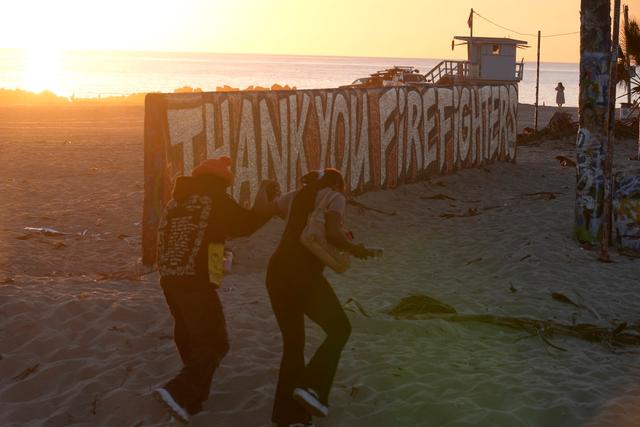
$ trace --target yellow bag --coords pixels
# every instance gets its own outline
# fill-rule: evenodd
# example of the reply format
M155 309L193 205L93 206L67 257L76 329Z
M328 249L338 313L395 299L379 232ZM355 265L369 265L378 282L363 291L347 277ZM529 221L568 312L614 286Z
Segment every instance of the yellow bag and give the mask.
M208 246L208 268L209 282L213 284L216 287L220 287L222 282L222 278L224 273L224 244L220 243L210 243Z

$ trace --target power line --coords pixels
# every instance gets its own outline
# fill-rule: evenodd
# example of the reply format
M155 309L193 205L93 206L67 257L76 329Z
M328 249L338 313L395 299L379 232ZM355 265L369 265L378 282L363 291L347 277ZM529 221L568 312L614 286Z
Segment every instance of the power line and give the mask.
M576 32L562 33L555 34L549 35L543 35L540 37L544 38L555 37L571 35L580 34L580 31L574 31Z
M533 37L537 37L537 34L527 33L520 32L509 28L499 24L485 17L473 10L472 13L477 16L494 25L500 28L508 31L522 36ZM578 34L581 32L577 31L575 32L562 33L547 35L543 35L540 37L545 38L564 36Z
M537 35L533 34L519 32L501 25L485 17L473 10L473 14L498 27L513 33L515 33L519 35L526 36L537 37Z

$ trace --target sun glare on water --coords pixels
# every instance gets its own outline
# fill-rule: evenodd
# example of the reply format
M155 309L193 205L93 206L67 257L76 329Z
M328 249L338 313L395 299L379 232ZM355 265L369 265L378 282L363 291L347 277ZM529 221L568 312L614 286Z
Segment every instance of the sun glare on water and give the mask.
M26 90L34 92L40 92L44 90L48 90L58 94L63 94L63 74L64 70L63 63L63 54L61 50L50 47L45 48L31 48L26 51L24 68L21 87Z

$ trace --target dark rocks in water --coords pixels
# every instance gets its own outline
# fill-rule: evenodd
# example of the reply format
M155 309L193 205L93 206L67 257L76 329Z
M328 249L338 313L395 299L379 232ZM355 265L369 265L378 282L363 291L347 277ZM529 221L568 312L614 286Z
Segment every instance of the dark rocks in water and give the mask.
M456 314L456 311L453 307L428 296L422 295L414 295L404 298L394 307L387 312L396 318L400 318L409 319L419 317L422 315L439 314Z

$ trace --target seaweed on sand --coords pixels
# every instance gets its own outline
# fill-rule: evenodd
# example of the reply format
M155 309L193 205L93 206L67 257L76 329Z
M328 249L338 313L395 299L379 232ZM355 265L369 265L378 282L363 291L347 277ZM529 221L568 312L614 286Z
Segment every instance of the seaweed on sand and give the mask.
M413 295L408 297L403 298L398 304L388 311L388 313L398 319L408 319L419 318L426 315L439 314L455 314L456 310L452 307L431 297L424 295Z
M630 325L626 322L619 323L611 329L593 324L565 324L551 320L541 320L523 317L500 316L487 314L483 315L465 315L457 314L455 308L426 295L413 295L404 298L395 306L386 312L396 319L439 319L452 322L471 322L484 323L526 331L533 336L539 336L545 344L560 350L565 350L549 342L548 338L555 336L567 336L581 339L591 342L604 344L614 351L613 346L640 346L640 325Z

